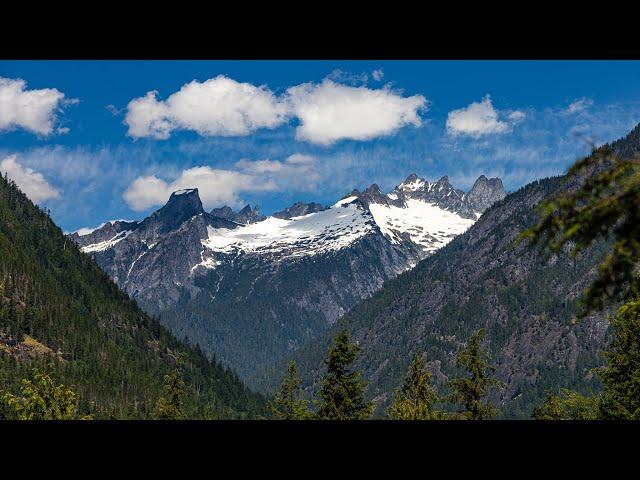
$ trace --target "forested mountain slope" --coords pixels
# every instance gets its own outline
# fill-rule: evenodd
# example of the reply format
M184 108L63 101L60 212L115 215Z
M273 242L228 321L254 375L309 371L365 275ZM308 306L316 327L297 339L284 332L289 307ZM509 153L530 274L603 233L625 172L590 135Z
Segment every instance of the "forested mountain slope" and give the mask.
M174 368L177 356L183 352L185 359L184 372L188 390L185 408L189 417L215 416L229 418L254 417L265 413L265 401L263 397L248 390L233 373L208 360L202 352L176 340L158 321L149 317L85 254L37 207L13 184L2 178L0 182L0 390L15 391L21 379L29 376L30 369L35 366L46 368L60 382L71 386L81 397L80 411L93 414L94 418L146 418L153 414L156 402L161 394L164 375Z
M547 392L557 393L562 386L586 393L600 389L600 384L592 369L603 364L603 351L608 341L608 311L578 319L579 299L592 278L609 245L602 240L574 258L566 253L548 256L524 243L514 242L521 232L533 224L537 217L535 208L541 200L555 192L574 187L561 177L536 181L509 195L489 208L471 228L411 270L387 282L381 290L349 311L338 324L346 323L362 349L356 365L370 382L368 396L377 400L379 414L404 374L414 354L424 352L441 394L447 394L446 381L457 373L455 357L478 328L485 328L487 335L487 344L497 368L496 377L504 383L504 387L493 391L490 397L505 418L528 418L534 406L542 402ZM294 356L305 376L308 393L316 391L322 370L322 359L330 342L338 327L334 327L324 337L301 348ZM628 135L612 144L613 151L624 158L640 152L640 125Z

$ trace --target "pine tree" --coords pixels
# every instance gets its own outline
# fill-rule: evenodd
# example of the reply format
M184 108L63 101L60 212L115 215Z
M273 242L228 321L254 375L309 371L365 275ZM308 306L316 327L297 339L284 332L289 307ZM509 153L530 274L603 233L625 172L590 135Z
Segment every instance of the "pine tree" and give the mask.
M617 312L611 323L614 334L614 340L605 354L607 365L598 372L604 383L601 410L603 417L609 419L640 419L640 301L636 300L623 305Z
M349 331L345 328L337 334L334 340L334 346L329 350L328 357L325 361L327 371L322 382L320 394L321 399L319 403L318 416L322 419L344 420L355 419L367 419L373 414L373 406L371 402L366 402L364 398L364 390L366 385L361 379L360 371L351 371L351 367L361 349L351 342Z
M55 385L52 379L48 374L40 372L37 368L33 368L31 379L23 379L19 397L5 391L2 398L15 417L20 420L56 420L89 419L92 417L78 415L79 396L71 389L61 384Z
M491 377L490 373L496 370L489 363L490 359L487 352L481 347L484 336L484 330L480 329L473 334L466 348L459 353L457 361L458 368L463 368L469 373L470 377L455 378L449 382L453 392L450 399L453 403L461 404L466 408L462 414L464 418L475 420L491 419L497 411L484 401L489 387L501 385L498 381Z
M305 399L300 398L300 390L301 380L295 362L291 362L288 367L286 375L281 385L280 389L275 395L273 401L268 404L269 410L276 419L287 420L302 420L311 418L312 414Z
M182 361L179 357L176 361L176 368L164 377L164 388L166 396L161 397L158 401L156 406L157 418L163 420L180 420L185 419L184 408L184 399L186 395L186 388L183 377L182 367Z
M434 389L430 386L431 374L426 367L422 356L416 354L402 386L396 390L394 403L390 407L387 413L390 418L396 420L435 420L447 418L445 412L435 410L434 405L438 401L438 396Z

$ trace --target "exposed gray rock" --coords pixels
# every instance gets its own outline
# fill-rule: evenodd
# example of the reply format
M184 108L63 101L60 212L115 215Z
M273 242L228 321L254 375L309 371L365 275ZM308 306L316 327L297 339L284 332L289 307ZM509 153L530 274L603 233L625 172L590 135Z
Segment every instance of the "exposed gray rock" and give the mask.
M215 208L211 211L211 215L226 219L235 222L239 224L244 225L264 220L266 217L260 213L258 207L251 208L248 204L238 212L234 212L232 208L228 206L224 206L220 208Z
M301 216L321 211L325 209L321 204L313 202L309 203L301 202L297 202L290 207L288 207L281 211L274 213L273 217L284 219L289 219L295 217Z

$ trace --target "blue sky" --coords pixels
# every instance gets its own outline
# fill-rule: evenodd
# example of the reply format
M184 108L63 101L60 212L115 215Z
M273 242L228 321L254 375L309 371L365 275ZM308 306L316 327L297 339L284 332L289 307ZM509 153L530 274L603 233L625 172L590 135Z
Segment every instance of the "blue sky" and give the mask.
M640 121L640 62L511 61L0 61L0 170L8 172L36 202L51 209L53 219L65 230L97 225L108 219L140 219L163 204L174 187L198 186L207 209L227 203L240 208L245 203L258 204L267 214L301 200L330 204L354 188L363 188L374 182L389 190L412 172L432 180L447 174L455 187L468 189L478 175L500 176L511 191L534 179L562 173L576 158L588 152L589 142L602 143L623 135Z

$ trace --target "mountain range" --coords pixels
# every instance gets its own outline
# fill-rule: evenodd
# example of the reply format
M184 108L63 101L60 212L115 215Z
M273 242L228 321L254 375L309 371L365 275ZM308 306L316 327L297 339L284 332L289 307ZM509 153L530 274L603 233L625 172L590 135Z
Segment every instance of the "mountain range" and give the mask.
M411 268L464 232L475 223L485 209L507 195L499 178L479 177L469 192L453 188L447 177L431 182L412 174L390 192L384 194L375 183L363 191L353 190L328 208L316 203L297 203L268 217L248 205L237 213L227 206L205 212L197 188L175 191L164 206L141 221L110 221L91 231L84 230L70 235L83 252L90 254L105 272L149 313L155 315L179 337L198 344L206 353L232 368L251 386L262 388L270 382L269 368L325 331L351 308L381 288L384 282Z

